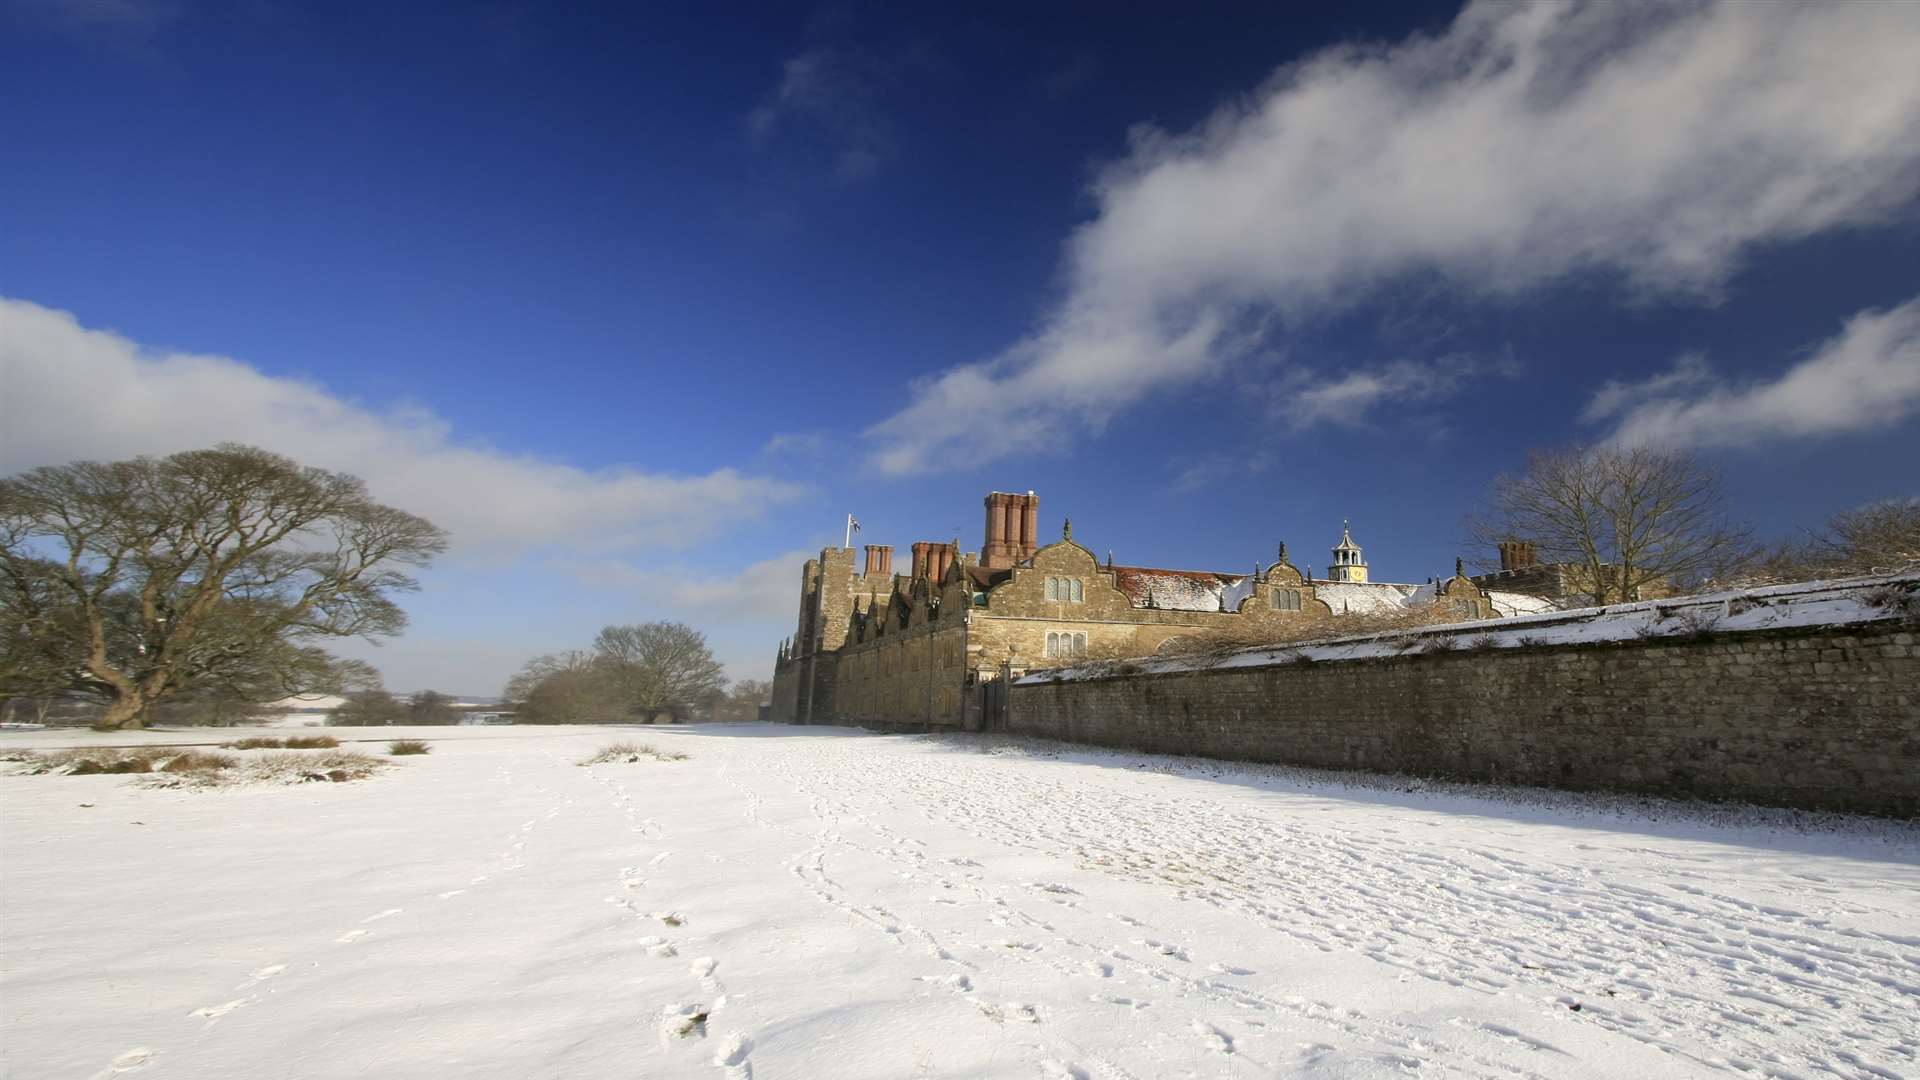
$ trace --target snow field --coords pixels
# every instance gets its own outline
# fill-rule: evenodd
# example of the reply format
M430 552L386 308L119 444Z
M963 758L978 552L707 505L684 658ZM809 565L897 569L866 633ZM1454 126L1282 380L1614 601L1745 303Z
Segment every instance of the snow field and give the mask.
M0 777L0 909L5 915L0 1074L9 1077L916 1077L1430 1076L1451 1077L1920 1076L1920 835L1910 826L1842 820L1822 831L1708 823L1677 808L1655 821L1550 797L1526 805L1474 795L1312 782L1289 773L1050 746L744 725L645 730L494 728L381 730L376 738L427 737L436 747L367 782L206 792L140 791L121 777ZM635 735L690 760L576 767L593 749ZM2 747L101 741L92 733L9 733ZM233 732L117 735L116 741L225 741Z

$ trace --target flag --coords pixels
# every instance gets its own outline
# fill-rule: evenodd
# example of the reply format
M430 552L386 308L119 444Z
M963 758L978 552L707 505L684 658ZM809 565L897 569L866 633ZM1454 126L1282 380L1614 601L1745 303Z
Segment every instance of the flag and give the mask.
M861 525L856 518L851 515L850 514L848 520L851 531L861 531Z

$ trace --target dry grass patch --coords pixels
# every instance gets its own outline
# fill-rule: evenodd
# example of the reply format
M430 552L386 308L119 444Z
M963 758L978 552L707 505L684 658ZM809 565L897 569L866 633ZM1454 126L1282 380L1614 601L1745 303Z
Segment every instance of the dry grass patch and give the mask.
M223 744L223 749L240 750L267 749L331 749L339 746L338 740L331 736L319 735L317 736L293 736L282 739L270 737L250 737Z
M591 756L578 763L583 766L610 763L636 763L643 760L670 761L687 760L687 755L677 751L662 751L648 744L624 741L607 745Z
M336 748L340 745L337 739L328 735L318 735L314 736L293 736L285 739L283 745L287 749L331 749Z
M26 775L70 775L141 774L142 785L161 788L207 788L259 784L284 784L321 781L340 782L362 779L387 766L382 760L354 751L329 750L301 753L271 753L239 758L229 754L189 748L148 747L75 749L43 753L20 752L7 755L6 760L19 763Z
M145 747L141 748L81 748L42 753L28 752L9 755L9 759L23 764L27 775L80 775L165 773L174 774L200 773L213 774L233 768L238 760L230 755L187 748Z
M388 745L388 754L392 756L423 755L431 752L430 744L422 740L405 739L392 741Z

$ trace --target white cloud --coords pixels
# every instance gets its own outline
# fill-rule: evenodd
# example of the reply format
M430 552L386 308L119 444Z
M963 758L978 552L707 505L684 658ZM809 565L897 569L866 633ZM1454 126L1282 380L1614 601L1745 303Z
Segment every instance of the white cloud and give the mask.
M1214 373L1246 356L1274 326L1354 302L1378 286L1424 274L1476 293L1507 297L1588 271L1611 273L1637 295L1710 302L1755 246L1883 219L1909 206L1920 178L1920 4L1487 4L1469 6L1446 32L1387 47L1336 47L1280 72L1266 87L1184 136L1141 127L1126 159L1102 172L1093 188L1099 211L1066 245L1064 295L1035 332L995 357L915 383L908 406L873 428L884 470L909 473L951 459L973 462L1047 446L1077 426L1096 426L1161 387Z
M818 551L794 550L752 563L732 575L716 576L685 568L643 568L619 559L564 561L560 567L590 587L614 588L639 594L652 606L669 610L676 617L708 623L749 622L792 622L797 616L801 570L808 559L817 557Z
M1609 383L1590 401L1584 419L1614 422L1613 441L1704 446L1745 446L1767 439L1833 436L1888 427L1920 413L1920 296L1886 311L1866 310L1851 317L1840 332L1775 379L1737 385L1715 376L1702 355L1681 356L1672 370L1636 383Z
M1297 432L1321 424L1356 426L1364 424L1375 410L1387 406L1428 405L1456 394L1470 378L1487 374L1516 375L1518 366L1510 362L1483 362L1453 355L1432 361L1397 360L1371 368L1355 369L1337 378L1324 378L1318 373L1296 369L1272 388L1272 412Z
M879 74L862 53L847 47L822 47L801 52L783 62L780 82L747 117L747 131L756 144L767 145L783 131L801 131L825 144L832 155L832 173L843 182L868 179L891 154L893 145L891 125L879 104L876 81Z
M601 551L683 543L757 515L769 504L797 495L794 486L725 469L688 477L620 468L591 471L457 440L448 423L420 410L376 412L314 384L267 375L234 358L150 351L116 334L81 327L72 314L0 297L0 387L4 387L4 430L0 432L0 475L43 464L166 453L230 440L257 445L310 464L362 476L377 498L426 517L452 531L456 554L489 556L548 546Z

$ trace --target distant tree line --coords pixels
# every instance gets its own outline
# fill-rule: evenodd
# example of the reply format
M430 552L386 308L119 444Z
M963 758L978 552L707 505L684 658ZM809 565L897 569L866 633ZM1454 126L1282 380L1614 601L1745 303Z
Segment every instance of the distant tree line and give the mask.
M724 667L714 658L702 633L678 621L605 626L587 649L574 649L535 657L507 683L506 696L513 705L517 722L558 724L689 718L724 696Z
M663 621L604 627L589 647L536 656L507 683L506 696L518 722L551 724L702 719L720 721L757 719L760 706L771 700L771 682L745 679L728 686L722 665L714 657L702 632L681 623Z
M329 712L328 724L338 726L390 726L397 725L446 726L460 724L461 715L450 696L431 690L417 692L403 701L384 689L375 688L349 692L342 704Z
M1599 606L1673 593L1891 572L1920 563L1920 498L1892 498L1836 514L1824 526L1773 544L1755 543L1750 528L1730 518L1717 472L1689 452L1667 448L1602 446L1532 451L1523 472L1496 478L1485 508L1468 519L1469 538L1483 549L1505 539L1534 543L1542 560L1567 567L1581 603Z

